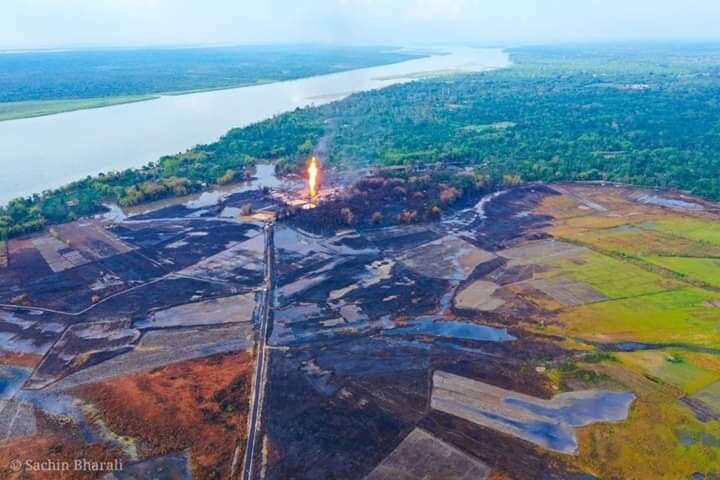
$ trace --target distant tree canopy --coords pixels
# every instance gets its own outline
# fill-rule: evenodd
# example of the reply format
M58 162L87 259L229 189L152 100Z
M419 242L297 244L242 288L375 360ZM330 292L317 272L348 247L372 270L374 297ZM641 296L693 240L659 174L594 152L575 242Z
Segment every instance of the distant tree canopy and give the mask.
M262 46L211 47L203 48L152 48L18 52L0 56L0 102L43 101L131 96L233 87L271 81L292 79L403 61L422 56L406 51L393 51L385 47L309 46L268 45Z
M500 71L442 77L361 93L321 107L299 109L241 129L233 129L216 143L199 146L180 154L165 157L143 168L89 178L52 192L15 201L0 210L0 230L6 236L14 236L101 210L101 200L108 199L127 205L195 191L209 185L243 178L258 158L276 160L281 172L299 169L324 135L327 141L329 161L338 166L451 164L472 167L476 175L487 179L487 185L516 184L527 181L606 180L685 190L719 201L720 197L720 46L663 47L559 49L519 49L511 51L515 67ZM441 197L448 201L457 194L447 189Z
M701 49L700 53L675 50L663 57L654 51L625 57L601 51L596 57L579 55L575 50L513 50L516 66L508 70L411 83L359 94L322 108L324 116L332 117L337 125L330 146L330 159L337 164L421 164L441 162L479 166L493 179L511 175L522 181L591 180L612 180L642 185L684 189L712 199L720 199L720 182L716 181L720 166L720 49Z

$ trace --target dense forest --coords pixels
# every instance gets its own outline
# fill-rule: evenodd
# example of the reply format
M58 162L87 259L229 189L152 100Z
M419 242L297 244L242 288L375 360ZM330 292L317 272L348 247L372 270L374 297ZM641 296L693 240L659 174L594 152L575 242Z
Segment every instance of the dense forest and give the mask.
M42 196L12 202L6 209L0 209L0 226L13 236L101 209L100 200L108 198L126 205L203 188L209 184L229 182L244 175L256 158L276 159L282 171L299 168L322 136L328 140L330 162L339 166L384 165L419 165L439 162L473 167L476 175L494 184L511 177L516 181L607 180L684 190L720 201L720 50L714 45L558 48L528 48L511 50L514 66L503 71L441 77L363 93L321 107L300 109L242 129L232 130L215 144L199 146L183 154L167 157L146 168L84 180Z
M408 84L355 95L348 100L323 107L323 116L334 118L337 126L331 145L331 161L344 164L374 163L395 164L442 162L477 166L490 176L517 175L528 181L581 180L611 180L643 185L684 189L712 199L720 199L720 182L716 179L720 168L720 49L707 49L696 52L668 52L664 57L651 51L632 55L615 52L580 55L576 50L525 49L512 51L516 67L502 71Z
M6 53L0 52L0 102L9 102L117 97L223 88L304 77L403 61L420 56L406 52L391 51L386 47L279 46L246 46L240 47L109 49Z

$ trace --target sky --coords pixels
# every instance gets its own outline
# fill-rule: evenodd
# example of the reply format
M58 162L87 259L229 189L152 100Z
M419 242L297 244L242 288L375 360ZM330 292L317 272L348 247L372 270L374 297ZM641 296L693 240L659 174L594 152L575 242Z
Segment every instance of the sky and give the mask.
M600 41L649 40L720 40L720 0L0 0L0 48L25 48L48 47L289 43L331 43L351 45L415 45L448 43L513 44Z

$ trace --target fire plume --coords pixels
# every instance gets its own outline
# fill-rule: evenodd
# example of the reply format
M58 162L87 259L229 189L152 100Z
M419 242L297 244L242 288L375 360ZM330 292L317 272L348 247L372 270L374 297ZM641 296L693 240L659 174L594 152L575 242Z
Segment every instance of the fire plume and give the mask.
M317 195L318 177L318 173L319 171L316 158L313 156L307 169L308 177L308 185L309 193L311 197L315 197Z

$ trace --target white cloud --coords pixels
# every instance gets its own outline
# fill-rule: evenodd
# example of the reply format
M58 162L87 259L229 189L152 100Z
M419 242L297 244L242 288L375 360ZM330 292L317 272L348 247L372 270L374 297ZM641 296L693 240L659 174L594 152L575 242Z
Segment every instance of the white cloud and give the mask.
M364 44L381 43L407 44L449 42L505 43L652 38L720 38L717 22L720 17L720 1L716 0L0 0L0 47L55 46L86 44L159 44L325 42Z

